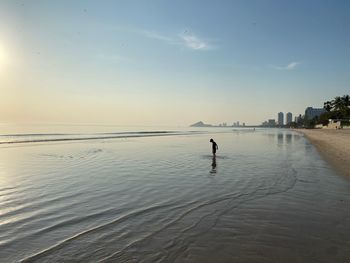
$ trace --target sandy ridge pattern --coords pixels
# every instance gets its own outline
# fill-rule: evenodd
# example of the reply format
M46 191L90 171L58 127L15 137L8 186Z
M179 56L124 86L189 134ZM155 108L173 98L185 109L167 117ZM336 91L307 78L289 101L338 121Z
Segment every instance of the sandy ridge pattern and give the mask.
M337 130L319 129L300 129L302 130L297 130L305 135L308 140L315 146L323 157L340 173L344 175L350 176L350 129Z

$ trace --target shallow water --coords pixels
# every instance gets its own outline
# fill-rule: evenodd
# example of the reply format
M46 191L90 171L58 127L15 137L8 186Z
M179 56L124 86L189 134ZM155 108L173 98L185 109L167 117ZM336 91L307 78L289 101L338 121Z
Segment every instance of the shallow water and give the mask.
M292 131L272 129L251 131L238 130L225 133L186 134L166 136L119 138L79 141L13 144L0 146L0 261L8 262L24 260L30 262L97 262L341 262L350 262L350 181L336 174L304 137ZM219 144L219 150L215 160L211 157L209 140L211 136Z

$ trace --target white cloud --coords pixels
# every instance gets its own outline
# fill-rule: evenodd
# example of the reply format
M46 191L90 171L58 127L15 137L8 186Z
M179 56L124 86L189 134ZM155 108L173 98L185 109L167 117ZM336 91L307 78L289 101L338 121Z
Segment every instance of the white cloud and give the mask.
M208 50L213 49L213 46L208 43L210 42L201 39L193 34L187 31L183 32L185 33L180 34L180 38L181 38L185 47L195 50Z
M292 62L284 66L276 66L272 65L272 68L280 70L294 70L298 66L303 63L300 62Z
M289 70L291 70L297 67L300 63L301 62L292 62L288 64L285 68Z
M187 30L186 30L182 33L178 35L172 36L166 36L153 31L147 31L143 30L139 33L146 37L153 39L158 40L165 42L169 44L182 46L192 50L209 50L215 48L206 40L204 40L193 34Z

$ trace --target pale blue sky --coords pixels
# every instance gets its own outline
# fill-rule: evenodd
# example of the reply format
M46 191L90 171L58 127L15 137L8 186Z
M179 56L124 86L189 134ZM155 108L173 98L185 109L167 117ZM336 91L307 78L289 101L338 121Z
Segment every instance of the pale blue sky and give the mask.
M350 1L140 1L1 1L0 3L0 79L2 96L0 96L0 122L100 123L126 125L137 123L150 125L165 124L187 125L200 120L211 123L242 121L251 124L258 124L269 118L276 118L277 112L303 113L306 106L322 106L325 100L349 93L350 27Z

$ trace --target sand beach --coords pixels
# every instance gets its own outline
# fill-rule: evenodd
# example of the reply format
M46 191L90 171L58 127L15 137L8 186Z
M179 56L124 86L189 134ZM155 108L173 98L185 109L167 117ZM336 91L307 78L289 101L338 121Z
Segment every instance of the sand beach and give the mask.
M318 150L323 157L340 173L345 175L350 176L350 129L335 130L327 129L304 129L300 130Z

